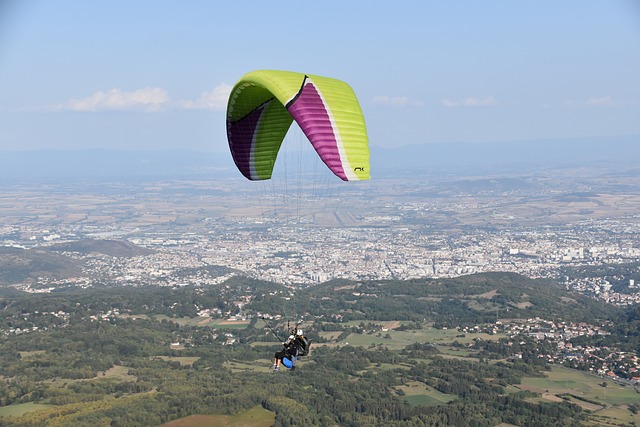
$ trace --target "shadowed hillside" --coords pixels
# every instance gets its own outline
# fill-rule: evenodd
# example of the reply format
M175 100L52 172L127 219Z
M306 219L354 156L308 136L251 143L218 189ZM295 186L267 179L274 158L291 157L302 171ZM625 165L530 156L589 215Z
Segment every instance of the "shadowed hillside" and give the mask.
M37 277L46 277L52 279L64 279L72 277L82 277L88 274L82 270L83 261L67 256L63 252L73 252L85 255L94 253L114 257L122 257L127 258L151 254L153 251L125 241L103 240L82 240L82 241L62 243L50 247L42 248L26 249L14 247L0 247L0 284L9 285L30 282Z
M59 279L75 276L81 273L81 262L68 257L43 250L32 250L10 247L0 247L0 284L8 284L21 283L37 276L44 276L52 278Z

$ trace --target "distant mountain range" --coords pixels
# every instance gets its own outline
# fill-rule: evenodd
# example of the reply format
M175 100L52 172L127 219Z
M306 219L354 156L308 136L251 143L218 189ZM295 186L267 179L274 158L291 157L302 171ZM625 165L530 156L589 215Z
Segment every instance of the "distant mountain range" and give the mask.
M550 168L605 167L640 171L640 135L614 137L475 143L448 143L413 145L394 148L371 147L371 168L373 178L396 177L415 175L470 175L529 172ZM0 182L25 181L50 181L74 179L105 180L187 179L191 178L204 179L210 177L239 176L229 153L198 152L182 150L134 151L93 149L68 151L0 151Z
M0 152L0 182L23 181L61 181L73 179L106 181L121 180L139 180L169 178L173 177L182 179L194 177L217 176L232 173L233 162L228 154L205 153L182 150L134 151L96 149L63 151L47 150L7 152Z

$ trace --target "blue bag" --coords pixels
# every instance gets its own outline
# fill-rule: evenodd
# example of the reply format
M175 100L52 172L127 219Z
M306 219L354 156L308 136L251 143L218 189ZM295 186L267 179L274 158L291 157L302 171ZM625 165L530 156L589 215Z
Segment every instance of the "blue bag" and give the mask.
M294 364L296 360L296 357L294 356L289 356L282 359L282 363L285 367L290 369ZM291 359L287 358L290 357L291 357Z

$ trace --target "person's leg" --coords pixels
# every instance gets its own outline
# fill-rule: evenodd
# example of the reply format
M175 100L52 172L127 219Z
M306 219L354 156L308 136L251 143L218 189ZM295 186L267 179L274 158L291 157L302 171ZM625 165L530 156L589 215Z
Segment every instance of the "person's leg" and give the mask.
M277 371L278 370L279 370L282 359L284 356L284 352L282 351L275 353L274 358L274 364L273 369Z

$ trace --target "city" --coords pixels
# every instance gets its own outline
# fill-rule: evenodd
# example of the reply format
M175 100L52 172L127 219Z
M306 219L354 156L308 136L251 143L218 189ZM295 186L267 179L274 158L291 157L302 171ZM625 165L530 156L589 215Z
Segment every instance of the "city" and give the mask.
M620 306L640 302L639 269L622 279L628 286L614 286L602 277L568 277L565 270L570 267L637 264L640 260L640 196L629 190L640 178L631 176L595 178L590 176L567 179L568 174L555 178L538 176L425 180L383 180L359 187L335 187L324 190L291 188L286 195L281 188L256 190L242 182L210 181L44 185L39 186L18 185L4 189L0 197L0 246L30 249L58 248L62 243L86 240L123 240L150 251L137 256L113 256L92 252L82 254L58 249L57 253L85 260L81 273L74 277L36 277L15 285L27 291L42 292L63 285L89 286L97 280L116 284L201 285L219 283L234 274L295 286L309 286L333 279L370 280L453 277L491 271L515 272L533 278L549 278L562 281L567 287Z

